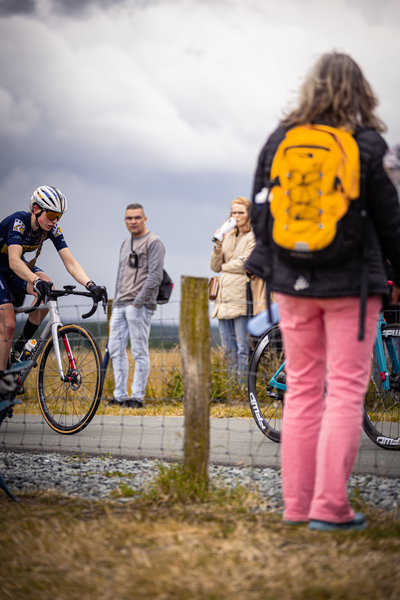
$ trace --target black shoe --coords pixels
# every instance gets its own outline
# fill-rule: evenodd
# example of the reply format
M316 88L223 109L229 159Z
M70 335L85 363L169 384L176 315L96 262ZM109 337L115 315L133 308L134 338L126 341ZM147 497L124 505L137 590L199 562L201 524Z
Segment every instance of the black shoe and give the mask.
M135 399L130 399L125 401L124 400L123 406L126 408L139 409L143 408L143 402L139 401Z
M122 407L126 404L123 403L127 402L123 400L119 400L114 398L108 402L107 406L118 406Z

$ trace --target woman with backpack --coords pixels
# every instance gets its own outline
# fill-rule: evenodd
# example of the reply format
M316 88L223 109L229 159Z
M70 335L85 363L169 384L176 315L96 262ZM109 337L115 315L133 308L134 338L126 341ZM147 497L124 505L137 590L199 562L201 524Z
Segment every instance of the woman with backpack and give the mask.
M379 312L389 294L384 262L387 258L391 263L394 283L392 302L398 302L400 287L400 209L396 191L381 164L387 147L380 133L387 129L375 113L377 99L359 67L349 55L332 52L322 56L308 75L301 89L297 106L285 116L277 130L270 136L259 157L253 188L252 223L258 246L246 264L249 269L266 279L270 289L276 292L280 315L280 324L285 350L288 391L285 397L282 431L282 477L285 523L306 523L314 530L364 529L368 526L363 514L354 512L347 498L346 485L356 458L362 430L362 406L370 375L372 352ZM338 170L329 174L326 164L338 152ZM329 236L328 245L313 246L313 239L321 235ZM286 162L291 160L291 153L296 153L292 168ZM305 160L312 164L309 171L302 166ZM323 186L332 178L330 190ZM321 153L329 156L325 163ZM359 312L364 305L365 317Z

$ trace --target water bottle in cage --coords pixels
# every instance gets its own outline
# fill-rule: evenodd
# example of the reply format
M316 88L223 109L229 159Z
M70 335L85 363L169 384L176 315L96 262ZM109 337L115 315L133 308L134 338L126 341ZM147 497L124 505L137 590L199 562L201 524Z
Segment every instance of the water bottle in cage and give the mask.
M18 361L20 361L29 360L31 353L37 342L35 339L31 339L26 342L26 343L19 356Z

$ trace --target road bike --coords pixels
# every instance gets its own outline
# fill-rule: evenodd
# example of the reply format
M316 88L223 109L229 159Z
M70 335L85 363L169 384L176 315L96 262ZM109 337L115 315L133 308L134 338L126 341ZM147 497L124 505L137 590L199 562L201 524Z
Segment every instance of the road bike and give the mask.
M377 327L377 333L373 353L371 375L364 403L363 428L368 437L378 446L387 450L400 450L400 323L388 324L381 313ZM280 329L277 324L267 330L258 341L250 360L248 380L248 394L251 411L254 419L261 432L269 439L275 442L280 443L282 419L284 415L284 398L286 390L286 380L284 350Z
M101 401L103 386L103 359L98 343L88 329L78 324L63 325L60 318L58 303L58 297L74 295L90 297L93 302L91 309L81 317L85 319L97 312L98 300L89 292L74 291L76 286L64 286L63 290L50 290L44 303L40 306L42 299L40 295L32 306L14 309L18 313L29 313L35 310L49 310L49 318L38 340L33 344L32 340L28 341L17 360L27 361L25 366L16 376L19 392L22 392L24 383L33 368L37 368L37 393L40 409L45 420L54 431L61 434L74 434L83 430L93 418ZM102 303L105 310L107 303L106 298L102 298ZM16 362L11 353L11 363Z

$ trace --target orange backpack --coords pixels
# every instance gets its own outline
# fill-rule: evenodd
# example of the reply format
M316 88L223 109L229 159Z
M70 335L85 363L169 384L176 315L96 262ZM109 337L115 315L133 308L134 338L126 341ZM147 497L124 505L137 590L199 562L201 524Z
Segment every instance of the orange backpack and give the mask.
M339 264L349 258L351 254L361 246L361 211L354 209L354 202L360 195L360 163L358 146L351 133L327 126L319 125L302 125L288 130L284 139L280 144L274 157L271 170L271 191L269 195L270 209L273 217L272 238L277 253L281 259L295 264L324 265Z

